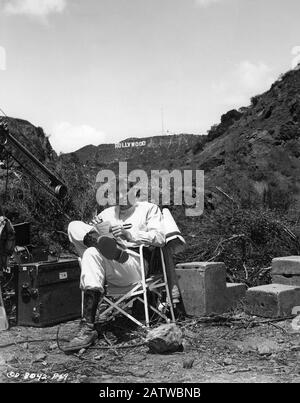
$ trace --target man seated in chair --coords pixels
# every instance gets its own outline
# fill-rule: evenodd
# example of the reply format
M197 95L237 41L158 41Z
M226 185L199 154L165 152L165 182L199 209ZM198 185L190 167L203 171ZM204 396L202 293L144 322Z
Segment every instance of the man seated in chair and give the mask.
M81 327L77 335L70 341L68 349L73 351L88 347L94 343L98 336L97 332L94 327L96 313L98 305L104 294L104 287L106 283L117 287L127 287L141 280L141 272L139 250L141 244L158 247L164 246L165 240L163 229L163 218L159 207L154 204L136 199L130 201L128 197L128 188L124 197L128 200L126 205L119 204L105 209L89 224L78 221L70 222L68 229L69 240L74 244L81 259L81 282L80 286L83 291L83 310ZM95 229L100 224L110 223L111 236L100 236ZM122 195L117 190L117 198Z

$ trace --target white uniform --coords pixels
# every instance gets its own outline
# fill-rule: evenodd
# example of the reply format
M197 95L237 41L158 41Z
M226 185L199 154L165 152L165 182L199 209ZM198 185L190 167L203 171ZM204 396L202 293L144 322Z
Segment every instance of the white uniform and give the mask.
M120 263L116 261L106 259L95 247L87 248L83 243L84 236L94 227L79 221L70 222L68 229L69 240L75 245L77 251L81 258L81 289L86 290L98 290L103 293L105 283L118 287L129 286L135 283L141 279L141 272L139 256L136 252L129 250L129 259L124 263ZM132 228L129 231L132 237L132 243L118 238L117 240L127 248L132 247L137 247L142 244L157 246L164 246L165 240L163 225L163 218L159 207L154 204L147 202L138 202L125 211L120 210L119 206L109 207L97 216L105 222L108 221L113 226L118 225L131 224Z

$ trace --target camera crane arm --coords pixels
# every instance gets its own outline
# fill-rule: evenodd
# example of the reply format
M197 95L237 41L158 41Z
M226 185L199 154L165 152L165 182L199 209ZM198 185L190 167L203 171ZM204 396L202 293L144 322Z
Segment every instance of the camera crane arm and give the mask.
M0 118L0 144L21 166L27 173L33 176L29 169L25 167L18 161L16 157L7 150L6 146L9 145L22 152L22 154L26 156L29 161L34 164L34 166L38 168L47 176L50 181L50 184L43 183L42 181L35 177L33 178L50 193L59 199L63 199L67 194L67 187L64 182L60 179L49 169L43 164L24 146L11 134L8 128L7 122L2 118Z

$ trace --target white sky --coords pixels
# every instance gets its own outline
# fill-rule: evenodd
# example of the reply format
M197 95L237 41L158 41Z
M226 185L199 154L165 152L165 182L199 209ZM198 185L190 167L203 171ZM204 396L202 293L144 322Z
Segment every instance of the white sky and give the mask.
M279 74L291 68L292 60L300 54L300 48L292 53L292 49L300 44L300 0L12 0L0 0L0 106L8 115L26 119L35 124L43 127L56 151L70 152L88 144L99 144L105 142L116 142L131 136L143 137L161 134L161 116L163 107L165 128L171 133L204 133L213 124L218 122L221 114L233 107L248 105L250 97L264 91Z

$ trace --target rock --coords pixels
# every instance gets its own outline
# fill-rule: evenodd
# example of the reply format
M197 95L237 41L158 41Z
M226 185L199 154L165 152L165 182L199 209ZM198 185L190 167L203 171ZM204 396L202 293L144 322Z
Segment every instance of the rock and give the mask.
M80 379L80 383L86 383L95 384L99 384L101 382L101 378L99 377L82 377L82 379Z
M52 351L56 349L57 349L57 343L53 343L49 345L49 350Z
M43 353L38 353L40 354L35 355L33 363L34 362L41 362L45 360L47 358L47 354Z
M244 353L253 352L257 352L261 355L267 355L271 354L275 352L275 353L284 348L284 346L283 345L281 349L277 342L268 339L263 337L257 336L253 336L255 337L249 337L244 340L245 341L240 342L236 342L234 343L237 347L238 349Z
M78 353L79 356L83 355L86 351L85 347L84 349L83 347Z
M5 358L0 355L0 366L4 366L6 363L5 359L3 359Z
M104 356L105 355L101 354L96 356L93 358L96 360L101 360Z
M196 358L186 358L183 363L183 368L187 369L191 369L193 366L195 359Z
M293 307L292 311L292 315L298 315L299 314L300 316L300 306L297 306Z
M291 324L292 328L295 332L299 332L300 334L300 315L299 315L293 319Z
M196 333L187 329L185 329L183 333L184 333L184 337L190 339L196 339L198 337L198 333Z
M259 346L258 347L258 351L259 355L270 355L272 354L272 350L271 347L266 344L264 344Z
M187 352L191 351L192 347L193 347L191 343L188 340L184 339L183 338L182 345L183 351Z
M16 355L11 355L6 359L6 363L10 364L14 364L18 363L18 361L16 357L14 356Z
M225 366L229 366L232 365L233 361L231 358L228 357L224 359L223 363Z
M158 354L175 352L182 348L183 337L182 332L175 324L165 324L149 331L146 338L146 342L149 348L149 352Z

